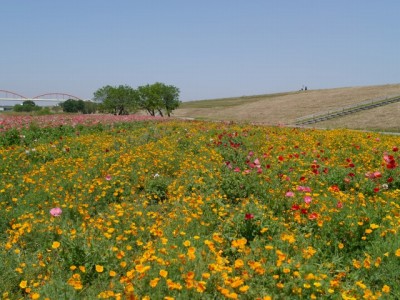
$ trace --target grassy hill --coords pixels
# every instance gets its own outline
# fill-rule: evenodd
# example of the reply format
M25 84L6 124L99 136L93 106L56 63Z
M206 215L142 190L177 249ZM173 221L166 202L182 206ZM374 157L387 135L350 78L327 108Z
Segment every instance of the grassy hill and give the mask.
M296 119L315 114L319 114L340 109L360 103L394 97L400 95L400 84L388 84L388 85L353 87L300 91L274 94L247 96L241 97L184 102L178 110L174 111L174 116L182 118L190 118L208 120L224 120L261 123L271 125L283 124L290 125L294 124ZM364 129L394 131L400 131L400 103L396 103L343 117L318 123L311 126L322 128L341 128Z

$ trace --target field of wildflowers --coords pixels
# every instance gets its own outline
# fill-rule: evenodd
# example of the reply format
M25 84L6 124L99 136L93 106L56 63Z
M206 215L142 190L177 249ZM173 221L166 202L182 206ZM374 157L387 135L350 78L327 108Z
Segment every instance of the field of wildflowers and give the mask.
M24 121L0 120L0 296L4 299L310 299L400 299L400 240L398 236L400 224L400 137L373 133L338 130L327 131L192 121L124 120L114 117L103 123L102 116L92 117L90 122L81 117L77 122L51 121L32 119Z

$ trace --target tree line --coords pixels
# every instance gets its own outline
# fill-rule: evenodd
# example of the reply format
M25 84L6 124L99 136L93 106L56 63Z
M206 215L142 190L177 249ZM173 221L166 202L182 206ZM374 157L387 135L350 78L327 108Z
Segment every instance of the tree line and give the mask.
M170 116L172 111L179 107L181 103L179 96L180 92L178 88L172 85L167 85L163 83L158 82L141 86L135 89L127 85L112 86L107 85L95 91L93 101L88 101L69 99L61 103L60 106L64 112L76 113L77 112L88 114L97 112L110 113L117 115L125 115L143 110L152 116L158 115L163 116ZM33 101L26 101L21 105L14 106L14 110L19 111L32 111L38 108Z
M147 111L150 115L154 116L158 114L162 116L166 115L170 116L171 112L180 105L179 94L179 90L177 87L158 82L141 86L135 89L127 85L120 85L115 87L107 85L97 90L94 94L94 100L100 104L100 110L118 115L122 115L141 110Z

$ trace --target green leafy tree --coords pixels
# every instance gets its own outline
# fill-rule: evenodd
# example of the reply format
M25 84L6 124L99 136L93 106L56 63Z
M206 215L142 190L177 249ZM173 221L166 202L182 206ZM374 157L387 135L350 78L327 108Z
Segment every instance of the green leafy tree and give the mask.
M176 87L172 85L164 85L163 88L163 95L162 99L163 99L164 108L169 118L171 113L174 109L178 108L181 103L180 99L179 101L180 90Z
M22 105L26 107L35 107L36 105L36 103L32 100L25 100Z
M63 109L64 112L75 113L79 112L83 112L84 108L84 102L83 100L79 100L69 99L60 104L60 105Z
M116 115L125 115L138 110L138 98L137 91L129 86L125 85L120 85L116 87L108 85L97 90L94 94L94 100L101 103L101 108L105 111L110 112Z
M22 105L20 104L15 105L13 109L17 112L28 112L37 111L41 109L41 107L36 105L36 103L32 100L27 100L23 101Z
M160 96L161 95L161 91L160 91L158 86L151 85L147 84L147 85L138 87L139 103L140 108L146 110L151 116L155 116L156 112L162 108L162 100ZM162 112L159 114L162 116Z
M92 101L84 101L84 105L83 114L91 114L96 113L96 112L98 108L98 104Z
M164 83L156 82L156 83L138 87L139 102L140 108L146 110L150 115L154 116L158 112L162 117L165 113L170 117L171 112L179 106L181 102L179 99L179 90L177 87L170 85L165 85Z
M14 104L13 110L16 112L22 112L23 110L23 106L20 104L16 104L15 106Z

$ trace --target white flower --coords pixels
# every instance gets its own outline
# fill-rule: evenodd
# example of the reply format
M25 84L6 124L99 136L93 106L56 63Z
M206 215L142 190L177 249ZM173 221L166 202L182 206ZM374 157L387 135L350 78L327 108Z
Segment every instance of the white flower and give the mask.
M160 176L157 172L154 176L154 178L156 178Z

